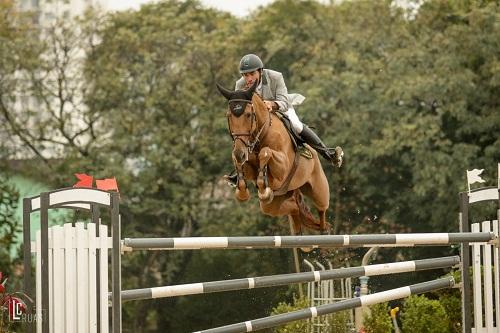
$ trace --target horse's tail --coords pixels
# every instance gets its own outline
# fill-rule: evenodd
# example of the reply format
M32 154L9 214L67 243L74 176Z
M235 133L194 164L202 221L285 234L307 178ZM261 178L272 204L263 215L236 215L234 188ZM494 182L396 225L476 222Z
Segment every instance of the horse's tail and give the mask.
M296 202L299 209L299 215L303 225L309 228L316 230L320 230L320 225L318 220L316 220L307 204L306 203L302 194L300 190L296 189L295 191L294 189L294 198Z

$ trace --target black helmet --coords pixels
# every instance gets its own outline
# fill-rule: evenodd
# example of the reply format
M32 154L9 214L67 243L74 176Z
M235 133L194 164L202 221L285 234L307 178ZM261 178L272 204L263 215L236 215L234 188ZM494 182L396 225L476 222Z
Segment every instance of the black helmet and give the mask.
M252 72L256 70L261 69L265 66L264 65L262 61L257 55L253 54L248 54L244 56L243 56L240 62L239 66L239 70L241 74Z

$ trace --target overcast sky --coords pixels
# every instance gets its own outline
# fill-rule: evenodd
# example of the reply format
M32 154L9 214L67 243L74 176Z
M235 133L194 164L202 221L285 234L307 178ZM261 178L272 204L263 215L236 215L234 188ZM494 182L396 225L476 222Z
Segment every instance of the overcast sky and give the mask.
M234 15L242 17L245 16L260 5L265 5L272 2L274 0L201 0L201 3L208 7L212 7L230 12ZM141 6L140 5L152 1L150 0L107 0L107 7L112 10L137 9Z

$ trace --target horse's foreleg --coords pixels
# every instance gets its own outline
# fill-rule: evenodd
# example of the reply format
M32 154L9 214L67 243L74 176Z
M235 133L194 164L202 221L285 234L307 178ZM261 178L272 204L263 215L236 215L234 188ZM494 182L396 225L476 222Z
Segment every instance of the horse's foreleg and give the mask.
M273 192L269 184L269 169L271 168L274 179L279 180L286 178L287 162L285 154L271 149L267 147L263 147L259 153L258 160L259 158L259 173L257 179L257 184L259 195L260 200L268 203L273 200Z
M268 169L268 168L267 164L261 169L259 170L259 174L257 179L258 193L259 199L264 202L269 203L273 200L274 196L273 192L269 186Z
M237 173L238 171L237 187L235 191L235 196L237 200L242 201L247 201L250 197L250 193L248 189L244 178L243 173L238 170Z

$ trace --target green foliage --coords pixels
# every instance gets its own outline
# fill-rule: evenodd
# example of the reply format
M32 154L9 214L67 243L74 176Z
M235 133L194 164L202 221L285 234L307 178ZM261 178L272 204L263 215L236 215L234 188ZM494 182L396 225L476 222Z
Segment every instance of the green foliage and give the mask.
M453 333L457 333L462 332L462 317L461 296L460 291L456 289L452 289L450 290L444 290L440 291L439 302L444 309L448 317L449 325L449 332Z
M352 332L350 325L350 311L341 311L327 316L327 322L329 327L329 331L332 333L348 333Z
M16 292L21 290L21 285L22 277L19 268L20 264L19 259L16 255L16 251L20 252L18 248L13 247L20 242L15 238L20 234L20 229L22 229L22 224L17 221L15 217L15 213L18 205L19 196L19 192L14 186L10 184L5 176L0 175L0 284L4 281L4 286L0 288L0 331L2 332L10 330L14 331L22 329L20 323L13 323L8 321L8 313L6 304L1 304L10 296L18 296Z
M437 332L442 333L449 332L449 319L446 311L442 304L437 300L431 300L423 295L412 295L405 300L404 307L401 315L402 317L402 331L429 333Z
M294 298L292 305L286 302L280 302L272 311L271 315L275 315L300 310L306 308L310 306L308 299L304 298ZM296 321L280 327L275 329L277 333L301 333L309 331L310 322L305 320Z
M457 192L465 189L464 169L485 168L485 179L494 179L495 165L500 159L500 112L499 15L498 1L466 1L428 0L413 15L387 1L320 2L309 0L278 0L254 11L249 18L237 18L223 12L202 7L199 2L169 0L146 5L137 10L103 15L90 11L77 21L58 22L40 38L40 30L26 14L17 11L12 1L0 1L0 159L35 159L16 171L39 178L54 188L72 185L74 172L87 172L98 178L116 176L120 184L123 233L126 237L273 235L288 233L288 221L261 216L256 198L240 205L220 178L232 168L224 99L216 92L215 81L231 88L238 77L237 64L242 54L253 52L261 55L267 67L283 72L290 92L300 92L308 98L296 111L305 122L314 127L328 146L343 145L347 161L339 173L324 165L332 189L328 220L333 221L335 234L456 231ZM292 265L290 250L273 252L137 253L123 257L123 284L126 289L290 272ZM234 304L215 320L221 324L265 316L272 306L290 295L278 288L257 294L216 295L211 298L187 298L128 303L124 310L124 327L136 333L150 330L179 331L204 329L213 325L212 309L220 304ZM372 323L387 329L385 309L378 308ZM409 250L385 250L395 257L408 256ZM447 310L457 305L452 298L443 303ZM437 250L425 250L426 255L434 255Z
M15 218L15 212L17 208L19 198L19 194L16 188L9 183L5 177L0 176L0 266L3 273L8 275L13 272L14 264L11 258L14 244L17 244L15 237L19 232L21 225Z
M387 302L373 305L369 307L369 311L363 318L364 329L368 333L388 333L392 332L392 322L389 313L389 306Z

